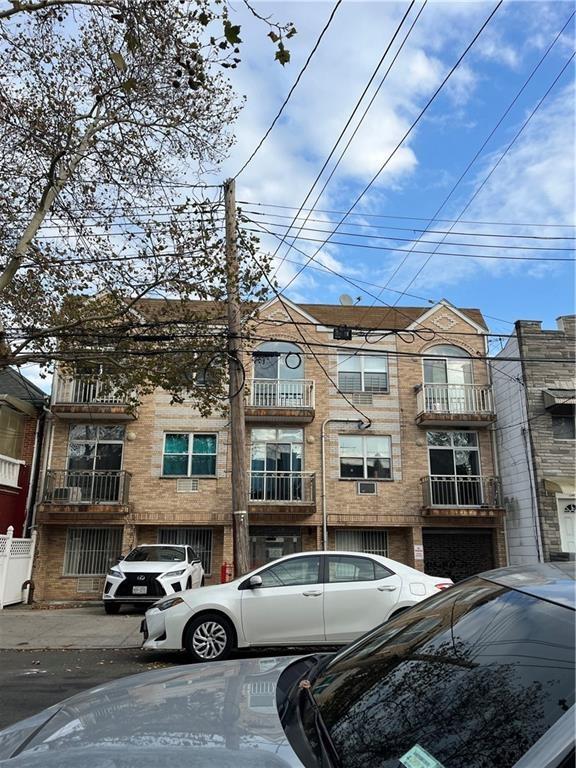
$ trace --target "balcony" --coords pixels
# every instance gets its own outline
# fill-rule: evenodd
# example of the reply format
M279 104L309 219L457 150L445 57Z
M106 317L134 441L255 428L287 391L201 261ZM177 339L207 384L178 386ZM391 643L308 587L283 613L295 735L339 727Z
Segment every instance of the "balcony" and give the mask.
M0 455L0 486L17 489L21 488L18 483L20 468L26 462L3 455Z
M79 375L72 379L59 379L56 390L52 407L52 412L63 419L70 419L85 418L88 414L91 419L121 421L128 421L136 418L135 409L129 406L122 395L105 387L100 379L91 375Z
M39 507L39 522L85 522L94 521L103 522L109 519L113 522L119 517L128 514L128 503L131 474L122 470L47 470L42 497Z
M492 392L491 386L485 385L481 386L470 384L421 384L417 389L417 410L416 423L421 426L450 427L477 427L487 426L495 420Z
M251 511L255 512L264 511L268 512L272 511L281 513L285 512L309 515L314 513L316 508L315 485L315 474L299 472L262 472L250 472L249 501Z
M314 394L314 382L310 380L292 380L254 379L251 384L249 401L246 406L245 413L246 422L259 422L310 423L314 418L315 409Z
M451 517L495 517L504 513L499 478L482 476L456 476L434 475L422 478L421 482L423 497L423 514L428 516Z

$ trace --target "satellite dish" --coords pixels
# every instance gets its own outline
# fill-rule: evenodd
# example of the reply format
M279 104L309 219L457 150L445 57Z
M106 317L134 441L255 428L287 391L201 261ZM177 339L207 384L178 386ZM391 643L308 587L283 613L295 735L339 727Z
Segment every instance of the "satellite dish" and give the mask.
M352 306L354 302L352 298L347 294L344 294L340 295L339 300L340 304L344 306Z

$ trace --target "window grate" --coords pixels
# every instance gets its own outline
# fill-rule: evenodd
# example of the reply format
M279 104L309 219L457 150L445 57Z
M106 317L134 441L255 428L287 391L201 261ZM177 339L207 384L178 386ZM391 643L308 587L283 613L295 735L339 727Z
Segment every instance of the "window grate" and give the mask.
M68 528L65 553L63 574L67 576L98 576L106 574L111 565L118 561L121 552L122 540L122 528L117 527L113 528Z
M364 529L345 529L335 531L335 540L336 550L362 552L368 554L374 554L388 557L388 551L387 532L384 530Z
M158 543L165 544L171 544L190 545L195 551L201 560L206 576L211 575L212 555L212 547L213 531L209 528L195 528L193 527L181 528L160 528L158 532Z

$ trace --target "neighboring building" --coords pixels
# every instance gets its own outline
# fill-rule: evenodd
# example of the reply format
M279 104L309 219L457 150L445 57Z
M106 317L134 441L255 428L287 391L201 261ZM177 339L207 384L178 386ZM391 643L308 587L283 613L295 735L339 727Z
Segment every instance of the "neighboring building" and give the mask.
M30 519L33 503L34 481L42 439L43 409L48 400L48 396L23 376L9 367L0 371L0 533L6 533L7 527L14 526L14 536L21 537L26 534L26 524Z
M570 553L575 553L576 485L575 423L576 381L574 362L576 345L576 315L558 317L558 330L542 330L540 321L518 321L515 325L515 333L497 357L503 360L492 365L496 408L498 419L497 442L504 497L507 511L506 523L510 563L521 564L568 557Z
M370 308L359 306L300 305L274 300L259 310L258 336L271 339L246 356L247 392L246 422L250 472L249 519L252 563L256 565L292 552L327 547L381 553L437 575L461 577L505 562L502 511L490 436L494 412L486 362L472 358L485 355L485 325L479 310L459 310L444 302L430 308ZM200 552L210 584L219 582L221 564L232 560L229 420L218 415L202 419L191 403L171 404L168 394L159 390L143 399L136 414L101 391L94 376L78 375L73 382L56 378L43 486L37 507L38 557L35 575L37 599L97 597L111 559L141 542L189 542ZM335 326L374 328L368 339L358 332L349 340L335 341ZM386 332L403 330L401 337Z

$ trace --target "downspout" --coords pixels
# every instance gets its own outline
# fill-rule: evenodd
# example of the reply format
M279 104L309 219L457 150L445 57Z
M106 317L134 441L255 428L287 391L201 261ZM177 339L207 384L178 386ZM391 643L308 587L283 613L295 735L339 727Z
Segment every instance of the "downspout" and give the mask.
M40 474L45 480L47 470L50 466L53 444L54 431L53 426L53 415L50 409L44 406L44 415L47 421L46 428L44 435L44 442L47 447L43 454L42 467L38 469L34 495L33 500L33 506L32 517L29 526L29 530L33 530L35 526L37 508L39 501L38 496L38 492L40 488Z
M33 509L38 485L39 475L40 455L42 450L46 413L46 408L43 402L42 411L36 421L33 456L32 461L28 491L26 502L26 518L23 535L29 536L32 524Z
M502 492L500 465L495 423L492 422L489 429L491 441L493 470L497 478L501 494ZM484 336L484 353L487 360L488 383L489 383L492 402L492 406L495 412L496 408L492 367L489 357L489 350L488 337ZM506 518L502 519L502 528L504 540L506 559L506 565L508 565L510 560L509 547L507 532ZM502 505L504 501L502 497Z
M322 518L322 547L324 551L328 551L328 527L327 510L326 487L326 475L325 460L326 456L325 445L326 434L325 429L329 423L353 423L357 424L359 429L366 429L371 423L366 424L361 420L357 418L327 418L322 422L321 429L321 474Z

